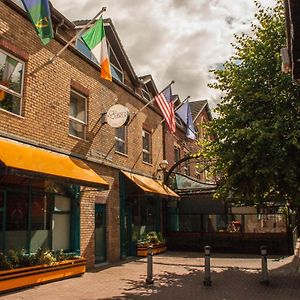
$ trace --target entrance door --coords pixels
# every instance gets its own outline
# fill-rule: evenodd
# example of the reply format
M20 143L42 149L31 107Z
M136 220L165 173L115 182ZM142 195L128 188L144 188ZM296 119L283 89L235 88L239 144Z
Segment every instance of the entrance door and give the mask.
M106 260L106 206L101 204L95 204L95 264L103 262L107 261Z

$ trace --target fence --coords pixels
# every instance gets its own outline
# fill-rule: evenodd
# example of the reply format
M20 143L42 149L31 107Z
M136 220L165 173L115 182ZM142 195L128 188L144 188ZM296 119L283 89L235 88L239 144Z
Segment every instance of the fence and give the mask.
M216 214L179 214L169 213L167 216L167 226L165 234L167 239L167 245L170 250L192 250L201 251L205 245L211 245L215 251L251 253L259 254L260 245L267 245L269 254L290 254L292 247L292 236L289 227L288 219L285 214L230 214L226 215Z
M280 233L287 232L288 225L286 215L284 214L207 214L179 214L169 213L167 216L167 232L231 232L254 233Z

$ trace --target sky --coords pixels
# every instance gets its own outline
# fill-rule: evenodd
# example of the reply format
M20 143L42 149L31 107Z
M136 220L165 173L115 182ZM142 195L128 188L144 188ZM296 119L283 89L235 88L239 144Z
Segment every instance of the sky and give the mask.
M219 101L219 92L206 86L212 78L212 74L208 70L216 68L228 59L234 52L231 44L234 40L234 34L249 33L250 25L254 19L255 7L253 0L95 0L52 0L52 5L71 21L93 18L103 6L108 7L103 18L111 18L131 63L137 75L141 76L151 74L159 90L163 89L172 80L176 81L172 88L174 94L178 94L182 101L189 95L191 101L207 99L212 110ZM259 0L265 6L271 6L275 4L275 0Z

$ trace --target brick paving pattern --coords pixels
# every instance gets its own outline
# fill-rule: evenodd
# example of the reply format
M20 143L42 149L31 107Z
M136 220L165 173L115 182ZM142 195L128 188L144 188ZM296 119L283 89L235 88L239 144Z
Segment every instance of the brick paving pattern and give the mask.
M267 286L260 284L261 272L260 274L261 260L259 256L233 255L212 254L211 263L211 273L212 287L203 286L204 272L204 259L203 254L199 253L168 252L154 257L154 285L145 285L146 273L146 259L136 259L118 264L103 266L98 269L88 272L80 277L54 282L4 295L0 298L4 300L34 300L38 299L49 300L59 299L70 300L133 299L181 299L190 300L194 299L217 300L245 300L249 299L262 300L266 299L279 300L300 299L300 272L298 272L299 258L294 256L288 257L269 257L268 264L270 284Z

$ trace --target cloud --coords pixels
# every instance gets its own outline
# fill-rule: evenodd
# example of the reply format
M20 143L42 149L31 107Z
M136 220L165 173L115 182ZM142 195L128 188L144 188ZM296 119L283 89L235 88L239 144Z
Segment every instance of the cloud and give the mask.
M129 0L112 1L104 0L100 3L108 8L105 17L111 18L121 39L122 43L135 70L138 75L152 74L157 86L161 89L172 80L176 82L173 89L183 99L190 94L191 100L206 99L211 100L211 104L214 108L218 98L218 92L208 88L207 84L210 79L209 69L221 64L233 54L233 47L229 44L234 41L233 33L249 32L251 22L254 18L255 7L252 0L241 0L237 1L229 0L148 0L133 1ZM101 8L95 1L63 0L52 0L53 5L68 18L71 20L92 18ZM262 5L274 5L275 0L261 0Z

